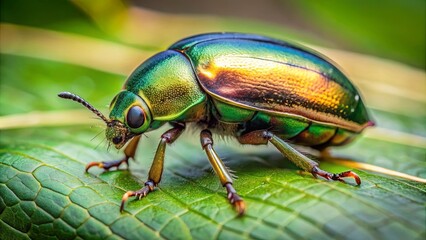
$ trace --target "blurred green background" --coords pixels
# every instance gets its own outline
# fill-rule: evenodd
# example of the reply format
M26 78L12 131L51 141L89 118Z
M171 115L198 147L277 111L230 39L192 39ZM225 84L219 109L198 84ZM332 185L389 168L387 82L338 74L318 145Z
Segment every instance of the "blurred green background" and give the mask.
M426 198L425 184L357 169L364 182L359 188L333 182L325 182L300 173L271 147L242 147L231 141L216 143L219 154L230 160L228 165L239 173L235 185L250 206L247 216L239 220L227 203L223 190L212 173L194 134L187 134L167 152L166 167L161 188L142 201L130 201L124 214L117 213L123 191L137 189L144 182L161 130L147 135L129 171L83 173L84 165L90 161L115 159L121 152L107 151L103 136L92 139L103 128L90 112L75 103L59 99L56 94L61 91L69 91L81 95L102 112L107 113L109 103L133 69L150 56L166 48L179 39L198 33L224 31L249 32L305 44L328 56L338 64L359 89L378 126L368 129L353 144L332 150L335 156L366 163L426 179L426 62L425 58L426 4L425 0L355 0L299 1L294 0L200 1L178 0L172 1L64 0L2 0L0 7L0 239L22 239L47 237L74 238L154 238L201 239L206 236L225 239L252 238L262 239L285 238L304 238L423 239L426 233L424 205ZM328 171L343 171L349 167L336 163L325 162L321 165Z
M213 1L192 1L188 0L166 1L162 0L156 1L125 1L121 4L116 1L107 1L100 6L100 2L84 3L84 1L55 1L43 0L33 3L23 0L1 2L1 21L68 32L84 33L91 36L106 37L112 40L117 38L117 33L121 29L114 29L114 24L108 25L114 22L118 26L118 16L125 6L142 8L176 15L199 16L201 21L188 22L186 26L180 26L187 29L184 34L193 34L200 30L207 31L235 31L260 32L269 33L276 30L276 35L287 33L288 38L295 37L326 46L380 56L403 62L424 69L425 65L425 38L426 34L425 17L426 2L421 0L383 0L371 1L365 0L357 1L353 0L345 1L334 0L320 1L271 0L261 1L249 0L244 2L223 0ZM146 21L140 21L138 31L149 34ZM173 29L167 29L161 34L172 35L177 31ZM211 20L207 26L201 26L207 19L216 20L216 25ZM88 6L78 6L78 4L89 5L95 10L87 13ZM145 45L142 41L136 45Z

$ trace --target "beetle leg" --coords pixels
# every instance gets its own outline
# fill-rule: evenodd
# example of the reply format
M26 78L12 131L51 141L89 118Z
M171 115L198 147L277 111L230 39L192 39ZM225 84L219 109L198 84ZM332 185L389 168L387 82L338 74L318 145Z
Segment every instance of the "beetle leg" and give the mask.
M140 199L146 196L150 191L151 193L161 180L163 169L165 153L166 145L174 142L178 138L185 128L185 124L176 123L172 129L170 129L163 134L162 133L161 139L156 151L148 176L148 180L144 183L144 187L139 190L135 191L129 191L124 194L122 198L121 206L120 207L120 211L123 211L124 205L128 198L134 196Z
M126 163L127 167L129 166L128 162L129 158L134 158L138 143L140 139L141 135L139 135L134 137L126 147L124 151L125 155L126 156L119 160L108 161L98 162L91 162L86 165L85 169L86 173L91 167L96 166L100 168L102 168L106 171L109 171L110 168L114 167L118 168L122 163Z
M357 185L361 185L361 179L355 172L349 171L337 174L330 173L320 169L318 166L318 163L310 159L295 149L286 142L272 133L268 131L264 130L260 130L247 133L238 137L239 142L243 144L266 144L270 142L285 156L291 161L299 167L306 171L311 173L315 177L320 176L328 180L335 180L340 181L345 183L344 178L349 177L353 177Z
M229 172L226 167L213 148L213 141L211 132L208 130L203 130L200 134L201 143L202 147L205 151L210 162L214 170L218 176L222 185L226 188L227 192L227 197L230 202L236 209L239 215L243 215L245 210L245 204L243 200L237 193L233 186L233 181L231 176Z

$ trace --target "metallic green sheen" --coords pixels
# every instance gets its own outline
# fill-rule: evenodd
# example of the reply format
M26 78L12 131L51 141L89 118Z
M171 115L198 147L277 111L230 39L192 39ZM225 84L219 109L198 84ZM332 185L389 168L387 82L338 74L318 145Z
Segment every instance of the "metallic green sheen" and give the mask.
M212 101L214 105L213 114L216 116L214 117L221 120L219 121L230 123L238 123L245 122L251 120L253 116L255 113L255 111L238 107L228 104L212 99Z
M182 51L188 49L188 48L200 43L213 40L223 40L225 41L229 39L244 40L244 39L249 40L255 40L261 42L266 42L278 44L291 46L297 48L304 49L304 46L299 46L294 43L290 44L290 43L277 40L262 36L258 35L239 33L208 33L206 34L202 34L185 38L173 44L169 49L178 50Z
M127 114L127 109L134 103L138 101L140 101L140 97L137 95L131 92L127 91L122 91L117 94L117 95L112 101L110 107L110 114L109 116L111 120L116 120L125 123L125 114ZM120 99L120 101L116 100Z
M278 61L285 59L286 62L295 66L303 66L307 68L314 69L323 74L329 77L351 91L357 91L344 74L333 65L335 65L332 60L313 50L297 44L277 40L257 35L236 33L214 33L212 34L203 34L183 39L170 46L169 49L183 50L187 54L194 63L194 67L205 58L211 57L217 55L221 55L220 51L226 54L237 50L233 44L239 45L243 50L242 54L254 57L261 55L268 55Z
M310 123L305 119L297 118L292 118L279 116L275 116L271 118L271 125L275 126L273 127L272 131L277 132L277 135L284 139L290 139L294 137L299 134L308 127Z
M303 145L309 146L320 145L325 143L332 139L335 135L337 129L334 127L326 126L318 124L313 123L307 129L300 133L293 139L292 140Z
M338 109L334 109L316 105L307 105L309 101L301 102L305 99L291 99L294 103L289 103L290 106L296 103L315 112L320 112L338 119L356 124L364 125L370 121L364 105L358 94L358 92L346 76L325 57L313 51L297 45L279 41L255 35L243 34L219 34L213 34L199 35L194 37L181 40L170 47L170 49L175 49L183 52L191 61L200 82L206 92L210 95L221 91L214 91L222 85L213 86L216 88L211 88L207 79L197 70L215 61L218 57L229 56L229 55L255 59L258 58L267 59L271 62L278 62L290 66L315 72L325 77L330 81L334 82L341 86L343 96L342 100L345 105L340 105ZM219 100L226 102L230 104L234 103L242 108L268 112L274 111L275 107L267 105L266 98L256 94L249 98L249 94L245 96L239 93L230 98L221 94L213 95ZM315 120L299 111L296 115L307 118L309 120ZM286 89L282 89L282 96L288 95ZM252 85L252 89L256 90L257 86ZM323 122L327 124L327 121L318 120L317 122ZM268 99L274 99L276 96L272 96ZM279 111L277 113L287 114ZM356 131L358 132L361 127L359 127ZM250 73L250 68L246 70ZM338 126L339 124L330 123Z
M149 107L154 121L165 121L190 120L196 112L194 109L198 105L204 104L206 100L206 95L199 85L190 62L182 53L176 51L168 50L155 55L140 65L129 77L124 86L125 89L138 95L144 100Z
M258 130L269 129L280 137L284 139L289 139L297 135L303 131L308 127L310 123L306 119L300 118L292 118L274 115L271 115L267 113L261 112L257 112L251 121L248 123L247 128L251 130Z

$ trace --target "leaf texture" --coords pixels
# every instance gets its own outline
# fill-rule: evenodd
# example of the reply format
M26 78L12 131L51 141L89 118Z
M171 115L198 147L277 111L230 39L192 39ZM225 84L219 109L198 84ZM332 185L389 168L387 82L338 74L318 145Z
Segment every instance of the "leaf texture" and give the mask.
M239 175L234 185L247 203L248 211L244 217L238 218L226 199L225 192L212 172L205 157L197 143L191 141L192 134L186 134L182 140L168 148L164 176L159 188L141 200L130 200L123 213L119 212L120 200L125 191L139 189L146 177L158 134L152 134L142 140L141 148L138 152L138 161L130 163L130 171L122 170L103 173L99 170L91 170L89 174L84 173L84 164L94 160L110 160L120 156L114 153L108 154L101 150L94 150L94 143L87 143L88 133L84 128L64 129L38 129L31 132L18 130L2 132L0 158L0 230L0 239L19 239L57 237L62 239L83 238L133 238L174 239L233 238L280 239L316 238L321 239L341 238L356 239L399 238L420 239L425 236L424 224L426 220L424 210L426 197L424 184L357 171L363 180L361 187L315 179L310 175L299 171L271 148L262 148L256 153L223 146L234 142L216 141L219 148L228 166ZM327 163L323 167L331 171L339 171L342 167ZM70 133L66 135L55 134L65 131Z

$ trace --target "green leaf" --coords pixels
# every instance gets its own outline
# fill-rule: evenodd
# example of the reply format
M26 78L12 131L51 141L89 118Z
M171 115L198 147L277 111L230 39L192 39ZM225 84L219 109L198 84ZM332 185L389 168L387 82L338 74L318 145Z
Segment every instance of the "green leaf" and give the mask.
M419 238L424 235L425 184L357 171L364 182L360 187L315 179L310 175L299 171L274 150L267 148L239 150L235 147L224 147L223 142L217 141L218 150L231 168L239 175L234 185L247 202L248 210L244 217L238 218L225 197L225 192L214 175L197 142L191 141L192 134L186 134L179 142L168 148L164 176L159 188L141 200L129 200L124 213L119 213L119 204L125 191L139 189L146 178L148 169L159 134L154 133L143 139L137 155L138 160L130 163L130 171L122 170L102 173L99 169L91 170L89 174L84 173L84 165L91 161L116 159L121 154L115 153L108 154L102 149L94 149L100 139L90 142L90 136L96 133L87 128L46 128L30 130L14 130L2 132L0 158L1 225L0 238L7 239L11 236L26 238L39 238L45 236L55 236L63 239L79 237L86 238L122 237L127 238L167 238L180 239L212 237L241 239L249 237L267 239L288 237L293 238L307 237L324 238L344 237L353 238ZM339 171L342 167L327 163L322 165L326 170Z

